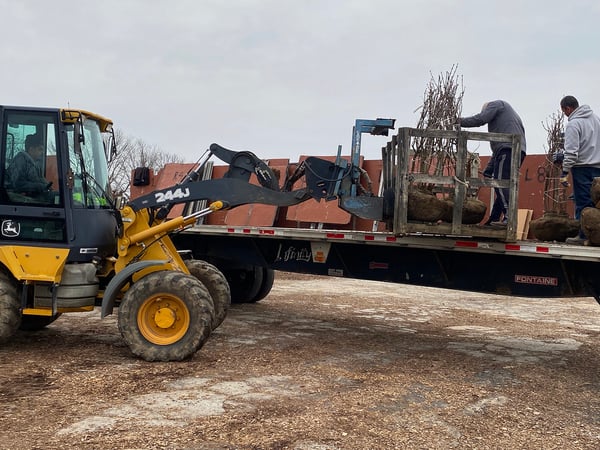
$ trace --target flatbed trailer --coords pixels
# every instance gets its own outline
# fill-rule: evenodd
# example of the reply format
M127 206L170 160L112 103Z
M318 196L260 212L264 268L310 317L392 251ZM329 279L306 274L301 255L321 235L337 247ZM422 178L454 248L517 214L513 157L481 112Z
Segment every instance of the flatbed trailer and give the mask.
M330 175L317 181L313 186L325 186L323 195L314 197L332 198L338 195L340 208L358 216L394 206L387 214L385 231L362 231L315 228L290 228L279 226L196 225L172 236L177 249L190 251L194 258L211 262L225 274L231 287L233 301L244 302L258 301L269 293L275 270L321 275L335 276L496 294L543 298L560 297L591 296L600 302L600 247L568 245L564 243L517 239L517 221L520 148L520 137L513 135L442 130L422 130L401 127L383 149L383 191L391 194L392 202L386 205L386 198L345 196L339 192L352 192L357 184L338 186L344 177L338 175L339 164L328 167ZM464 223L461 214L467 191L485 186L510 189L508 226L503 229ZM451 221L414 221L408 216L411 186L418 182L436 186L437 192L452 192L455 202ZM467 146L469 141L505 143L512 148L511 180L498 181L479 177L477 169L472 167ZM455 141L457 150L454 174L433 175L429 172L415 170L413 146L415 139ZM379 119L374 121L356 120L351 158L356 168L360 147L360 132L371 132L379 126L393 126L393 120ZM336 191L328 189L335 185Z
M272 285L271 271L277 270L310 274L334 276L496 294L541 298L591 296L600 302L600 248L530 240L510 242L464 236L441 236L418 234L399 236L393 233L360 231L261 227L199 225L185 230L173 236L176 247L191 251L194 258L207 260L221 269L230 281L233 299L244 302L257 301L266 296Z

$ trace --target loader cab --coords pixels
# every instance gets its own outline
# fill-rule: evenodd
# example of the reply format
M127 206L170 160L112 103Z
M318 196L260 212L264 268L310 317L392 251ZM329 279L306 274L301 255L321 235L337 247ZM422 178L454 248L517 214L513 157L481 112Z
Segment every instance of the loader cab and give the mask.
M95 256L110 256L114 254L116 243L116 217L109 185L107 156L112 153L106 150L106 137L111 135L112 121L85 111L42 108L0 107L1 138L0 144L0 244L55 247L68 247L70 251L69 260L75 262L89 261Z

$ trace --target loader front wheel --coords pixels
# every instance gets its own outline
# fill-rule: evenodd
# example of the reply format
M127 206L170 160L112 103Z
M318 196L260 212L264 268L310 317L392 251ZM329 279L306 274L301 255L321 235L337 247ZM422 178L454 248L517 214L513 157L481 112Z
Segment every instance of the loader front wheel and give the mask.
M19 328L21 322L20 303L15 281L8 275L0 271L0 342L4 342L15 334Z
M227 280L221 271L213 265L205 261L199 260L186 260L185 263L191 274L202 282L209 292L212 299L215 312L214 320L212 326L213 330L217 328L223 321L231 304L231 293Z
M158 271L150 274L137 281L127 290L119 307L118 324L122 336L133 354L147 361L179 361L190 357L201 348L210 335L214 316L214 310L209 292L199 280L192 276L181 272L171 271Z

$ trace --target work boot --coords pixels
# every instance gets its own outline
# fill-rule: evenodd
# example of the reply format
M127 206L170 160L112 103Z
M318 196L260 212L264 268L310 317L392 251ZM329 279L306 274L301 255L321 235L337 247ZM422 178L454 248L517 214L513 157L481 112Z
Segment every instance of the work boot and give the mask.
M508 221L507 218L505 218L501 221L495 221L490 223L491 226L495 228L506 228L507 226Z
M587 239L580 236L575 236L577 237L572 237L566 238L565 242L566 244L575 245L587 245Z

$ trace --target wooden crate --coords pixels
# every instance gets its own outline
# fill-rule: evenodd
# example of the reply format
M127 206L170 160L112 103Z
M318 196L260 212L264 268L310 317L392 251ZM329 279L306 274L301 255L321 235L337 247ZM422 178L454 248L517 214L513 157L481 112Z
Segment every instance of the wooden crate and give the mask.
M382 150L383 156L383 186L385 191L394 192L394 213L391 228L396 235L402 235L418 233L448 236L461 236L488 237L513 243L517 238L517 216L519 172L521 147L520 136L507 134L446 130L426 130L410 128L400 128L398 132ZM506 228L502 229L477 225L467 225L462 223L462 210L468 189L476 190L483 186L509 189L508 224ZM409 187L418 183L425 183L437 187L438 192L452 192L454 199L452 223L444 222L430 223L409 221L407 217ZM478 173L468 177L469 170L467 166L469 161L467 147L468 141L489 142L505 142L510 144L512 153L510 180L500 181L481 177ZM415 138L443 139L455 143L456 153L456 165L453 172L446 175L433 175L427 172L421 172L410 169L413 156L411 144Z

